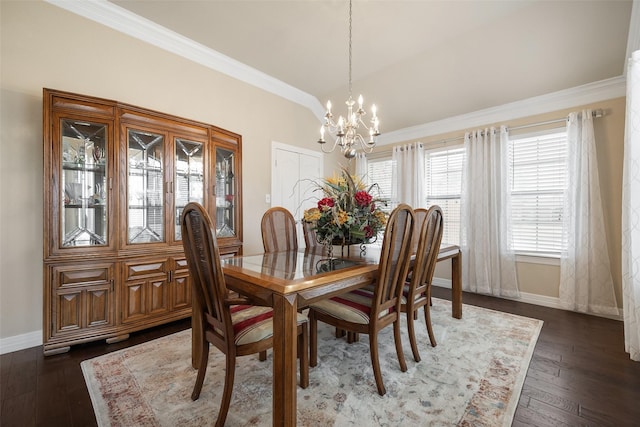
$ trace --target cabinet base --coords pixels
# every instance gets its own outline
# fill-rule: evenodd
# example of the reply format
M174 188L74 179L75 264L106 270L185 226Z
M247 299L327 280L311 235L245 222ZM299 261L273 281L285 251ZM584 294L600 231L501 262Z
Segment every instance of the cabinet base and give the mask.
M48 350L44 350L43 352L44 356L50 356L65 353L69 351L70 350L70 346L66 346L64 347L60 347Z
M128 339L130 335L128 334L125 334L121 335L109 338L106 339L106 343L109 344L117 343Z

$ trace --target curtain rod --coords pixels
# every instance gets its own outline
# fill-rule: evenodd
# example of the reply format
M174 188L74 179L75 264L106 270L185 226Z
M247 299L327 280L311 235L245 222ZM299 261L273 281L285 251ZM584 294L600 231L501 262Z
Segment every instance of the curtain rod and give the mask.
M508 127L508 130L516 130L540 126L557 123L563 122L567 120L568 116L564 118L555 119L542 122L538 122L529 124L512 127ZM445 139L440 141L434 141L435 144L442 144L459 140L464 139L464 135L462 136ZM597 118L603 117L605 114L603 109L592 110L592 117Z

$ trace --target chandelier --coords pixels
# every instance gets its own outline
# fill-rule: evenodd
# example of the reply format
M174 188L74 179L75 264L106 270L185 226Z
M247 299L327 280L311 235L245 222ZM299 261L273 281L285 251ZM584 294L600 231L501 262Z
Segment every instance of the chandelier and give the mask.
M333 152L338 146L346 158L350 159L356 156L356 148L360 147L366 152L371 152L375 146L376 142L375 137L380 136L379 127L379 121L376 114L376 106L372 104L371 113L373 114L368 127L362 119L367 114L363 108L363 99L362 95L358 96L358 108L354 111L355 102L352 97L352 1L349 1L349 78L348 83L349 93L349 97L346 102L347 108L347 116L339 116L338 121L334 122L331 110L331 102L327 101L326 110L324 123L320 130L320 138L317 142L321 144L322 151L326 153ZM328 150L325 149L326 142L324 138L326 131L335 136L335 141L332 148ZM368 138L363 137L359 132L361 126L368 134Z

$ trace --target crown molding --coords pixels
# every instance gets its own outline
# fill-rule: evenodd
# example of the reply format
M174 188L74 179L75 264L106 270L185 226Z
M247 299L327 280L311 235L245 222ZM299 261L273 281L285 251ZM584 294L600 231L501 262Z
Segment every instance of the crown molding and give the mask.
M324 112L321 104L315 97L286 83L203 45L131 12L106 0L88 0L84 1L70 0L45 0L46 2L140 40L204 66L269 92L310 109L318 117L323 117Z
M626 90L626 80L624 76L612 78L556 92L485 109L432 122L402 129L378 136L378 144L383 145L396 143L475 127L549 112L625 96Z

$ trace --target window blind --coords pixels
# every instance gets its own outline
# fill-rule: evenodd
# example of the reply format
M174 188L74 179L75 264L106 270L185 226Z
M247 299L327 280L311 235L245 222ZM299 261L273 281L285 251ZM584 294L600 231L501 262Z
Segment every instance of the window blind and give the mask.
M444 225L442 241L458 245L460 241L460 203L462 180L462 173L465 155L463 147L455 148L427 151L425 157L425 190L427 195L426 206L436 205L440 206L443 212Z
M377 159L375 160L369 160L367 166L367 181L368 185L377 184L379 191L379 197L387 203L387 207L381 207L382 210L388 213L391 211L392 178L392 159ZM376 196L375 190L372 190L374 197Z
M512 249L518 253L559 255L562 245L563 196L567 181L566 173L567 167L567 143L566 130L543 135L513 138L509 140L508 155L508 172L511 195L512 235Z

